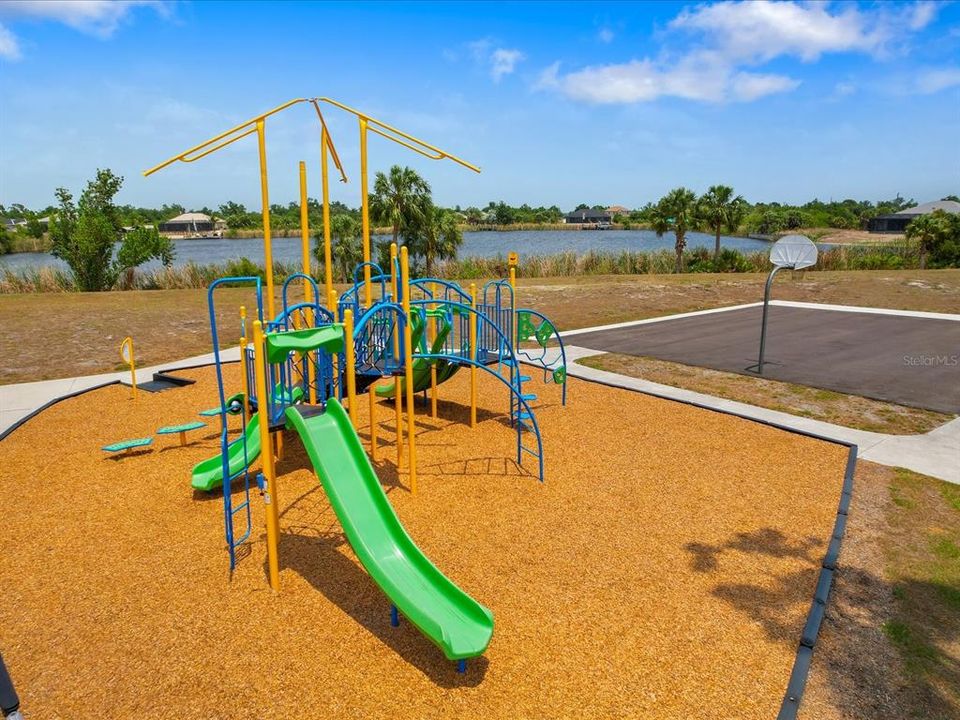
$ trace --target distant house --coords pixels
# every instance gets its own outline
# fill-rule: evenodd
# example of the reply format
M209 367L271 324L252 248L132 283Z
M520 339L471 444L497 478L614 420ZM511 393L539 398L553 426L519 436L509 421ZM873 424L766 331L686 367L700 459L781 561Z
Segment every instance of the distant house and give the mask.
M215 231L219 232L223 227L223 223L215 220L203 213L188 212L175 217L159 225L159 231L163 234L189 236L214 236Z
M563 222L567 224L593 225L602 226L610 226L612 219L612 214L606 210L584 209L569 212L564 218Z
M606 208L606 212L615 218L621 215L628 215L631 211L630 209L620 205L614 205Z
M953 214L960 213L960 202L947 200L929 202L891 214L882 215L868 219L868 231L872 233L903 233L910 222L917 217L931 213L938 209Z

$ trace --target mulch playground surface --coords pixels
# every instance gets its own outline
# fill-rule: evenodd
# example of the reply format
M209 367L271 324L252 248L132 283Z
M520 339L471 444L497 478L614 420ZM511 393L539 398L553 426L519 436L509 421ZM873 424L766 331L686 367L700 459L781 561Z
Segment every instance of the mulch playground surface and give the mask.
M571 380L568 407L560 407L559 387L531 382L545 445L546 483L515 463L514 433L506 426L507 390L481 372L479 427L467 426L469 374L463 371L442 387L438 420L418 414L419 494L409 495L406 468L396 473L392 407L380 405L380 479L409 534L444 573L495 613L495 632L488 652L462 675L408 622L391 628L388 601L357 563L296 436L288 433L279 473L281 591L273 594L265 580L262 501L255 495L252 541L231 578L224 546L221 495L194 494L188 482L191 466L218 450L216 423L192 434L193 443L182 449L175 436L157 438L149 451L117 459L102 454L99 446L196 418L196 412L216 404L213 369L181 371L197 384L129 400L129 389L114 385L56 404L0 442L3 529L0 533L0 646L29 716L39 718L666 718L772 718L779 709L836 511L847 449L739 419L618 389ZM361 438L369 437L366 398L361 403ZM238 367L226 368L231 387L239 386Z
M769 307L766 353L763 377L952 414L960 414L960 321L778 306ZM597 350L649 357L742 374L758 360L762 307L752 307L660 322L572 335L566 342Z

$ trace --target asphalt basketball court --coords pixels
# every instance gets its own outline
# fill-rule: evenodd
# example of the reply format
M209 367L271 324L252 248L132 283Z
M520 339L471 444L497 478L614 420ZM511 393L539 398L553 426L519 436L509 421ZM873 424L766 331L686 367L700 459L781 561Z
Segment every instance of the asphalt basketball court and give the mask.
M952 414L960 414L960 321L905 313L852 311L770 304L763 377ZM747 369L758 362L762 307L758 305L581 333L564 334L566 343L596 350L648 357L741 374L758 376Z

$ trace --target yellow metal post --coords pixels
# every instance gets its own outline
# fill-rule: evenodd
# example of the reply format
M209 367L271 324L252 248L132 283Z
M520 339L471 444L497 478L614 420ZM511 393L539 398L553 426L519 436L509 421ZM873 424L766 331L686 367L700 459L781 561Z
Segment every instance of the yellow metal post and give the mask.
M249 396L248 378L246 370L247 343L246 316L246 307L241 305L240 310L241 326L243 329L243 333L240 338L240 353L241 361L240 365L241 371L241 387L243 395L243 399L242 403L244 421L249 420Z
M404 354L406 397L408 426L407 437L409 460L409 472L411 492L415 496L417 492L417 478L415 436L415 409L412 364L412 334L410 321L409 274L409 265L408 250L405 245L400 249L401 265L401 283L403 290L403 310L406 320L404 324L404 340L405 350Z
M127 336L121 343L119 348L121 360L129 365L131 376L131 399L136 399L137 395L136 368L135 363L134 346L132 336Z
M268 319L273 320L275 316L274 307L274 284L269 200L266 147L265 136L265 121L261 118L256 121L256 129L258 140L261 192L263 230L264 234L264 252L267 296Z
M436 359L431 359L430 364L431 394L431 417L436 420L437 414L437 401L438 397L437 382L437 376ZM437 319L434 317L434 324L432 328L430 339L430 349L432 353L433 346L437 333L437 326L436 328ZM436 284L431 282L431 289L434 299L436 296Z
M359 117L360 137L360 160L361 164L360 179L362 224L362 235L365 291L365 308L369 309L372 305L371 294L371 269L369 265L371 258L370 235L369 203L368 196L368 170L367 135L368 123L366 117Z
M336 312L336 304L334 300L334 293L332 275L332 259L329 190L328 151L327 145L328 141L328 132L325 125L322 125L321 134L321 167L323 234L324 238L324 265L325 291L327 296L328 308L332 312Z
M306 276L311 276L309 214L306 172L306 165L305 161L299 161L300 216L302 264L302 271ZM303 282L304 302L313 302L311 283L305 278Z
M338 353L333 353L331 358L332 362L332 378L339 379L342 383L345 379L341 377L339 373L341 369L339 366L340 364L340 359ZM338 298L335 292L330 293L331 308L336 308ZM341 396L343 391L343 386L340 385ZM331 392L334 392L331 387Z
M274 591L279 590L279 564L278 553L279 519L275 461L271 449L271 437L268 423L265 419L260 425L261 447L265 450L262 454L261 465L266 484L266 491L264 495L264 501L266 508L266 521L268 569L269 584ZM257 395L262 407L266 409L269 396L266 385L266 363L265 341L261 323L258 319L253 325L254 360ZM227 487L224 492L230 492Z
M309 223L309 212L306 175L306 164L303 160L299 164L301 245L303 274L312 277L311 269ZM306 379L309 390L309 401L312 405L317 403L317 391L316 387L313 354L314 350L305 356L306 362ZM310 281L304 277L303 284L304 302L311 303L315 301L319 303L320 299L313 297L313 289ZM308 327L313 327L315 323L313 308L307 308L305 314Z
M477 362L477 339L476 284L470 284L471 310L469 322L469 345L470 359L475 363ZM476 427L477 417L477 369L476 365L471 363L470 376L470 424L471 428Z
M402 465L403 431L402 422L402 398L399 377L394 376L394 395L396 438L397 468L399 472ZM391 243L390 250L391 278L391 289L393 301L397 303L398 297L399 279L397 275L397 263L398 251L396 243ZM393 352L394 360L398 363L402 361L400 354L399 327L399 317L397 317L395 330L393 334Z
M354 326L353 309L346 309L344 315L344 326L345 338L344 338L347 387L347 395L349 406L349 412L352 424L356 429L358 422L357 414L355 367Z

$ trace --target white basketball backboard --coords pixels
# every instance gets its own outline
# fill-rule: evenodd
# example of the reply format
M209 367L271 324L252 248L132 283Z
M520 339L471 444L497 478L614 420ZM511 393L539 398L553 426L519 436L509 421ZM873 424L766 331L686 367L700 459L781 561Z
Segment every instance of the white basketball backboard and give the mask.
M783 236L775 242L770 252L770 261L776 267L792 269L801 269L813 266L817 263L818 251L816 245L806 236L795 234Z

